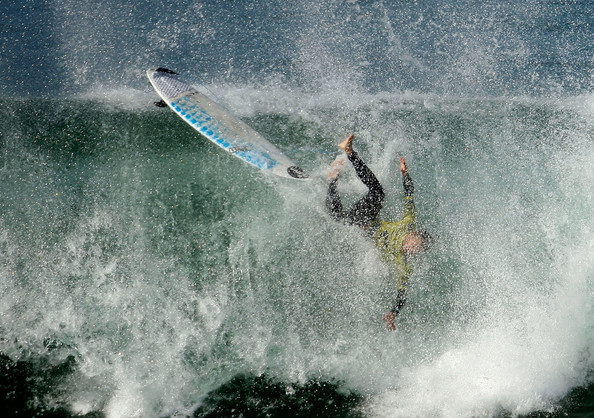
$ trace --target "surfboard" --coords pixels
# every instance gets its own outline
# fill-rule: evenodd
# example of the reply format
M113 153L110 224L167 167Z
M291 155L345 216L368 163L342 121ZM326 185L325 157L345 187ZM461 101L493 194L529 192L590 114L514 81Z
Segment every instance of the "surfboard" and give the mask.
M191 82L173 71L162 68L147 70L147 76L152 86L167 105L180 117L202 135L234 156L262 170L282 177L298 179L307 179L307 174L294 163L274 145L245 123L233 115L220 104L198 91Z

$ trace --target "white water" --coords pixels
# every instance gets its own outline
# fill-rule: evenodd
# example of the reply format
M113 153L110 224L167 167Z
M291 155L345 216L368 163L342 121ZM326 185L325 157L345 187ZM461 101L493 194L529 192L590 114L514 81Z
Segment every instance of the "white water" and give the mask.
M407 157L415 184L419 222L437 238L436 249L419 260L409 300L395 333L386 332L380 319L391 301L390 278L372 246L358 230L333 223L324 212L325 168L334 156L325 153L347 132L316 140L315 147L300 137L290 147L314 176L311 182L298 184L266 178L209 146L169 151L137 145L154 140L150 133L112 126L113 107L105 114L100 139L120 143L125 152L77 162L82 210L69 220L69 207L78 200L60 166L42 153L27 155L18 146L8 149L24 162L4 169L3 194L11 197L2 224L2 273L0 307L3 334L2 351L17 359L44 353L43 339L52 338L66 345L49 356L56 361L72 353L79 359L79 372L66 382L63 398L77 413L101 409L110 417L155 416L193 409L204 395L240 372L265 373L290 381L303 382L309 378L340 379L347 387L370 395L365 411L371 416L489 416L503 409L519 414L550 407L573 387L585 384L592 369L593 226L591 185L594 179L591 110L588 99L562 102L524 101L482 102L382 95L362 97L355 114L337 112L324 97L289 119L315 132L315 126L338 127L351 117L361 122L355 145L385 186L389 196L383 216L398 216L401 195L396 162L401 153ZM348 169L340 183L347 203L365 190ZM255 101L265 108L280 109L291 96L278 93ZM275 126L263 134L284 147L288 145L287 126ZM165 129L180 133L175 119L154 111ZM255 117L251 108L242 109L237 102L234 109L241 116ZM27 167L37 167L33 178Z

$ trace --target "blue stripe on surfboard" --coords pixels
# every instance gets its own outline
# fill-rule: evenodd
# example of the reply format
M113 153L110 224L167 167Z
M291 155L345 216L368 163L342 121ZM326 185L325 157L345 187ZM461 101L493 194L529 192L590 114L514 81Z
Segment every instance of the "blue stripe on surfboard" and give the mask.
M185 96L176 101L171 103L172 108L199 132L226 150L232 153L245 161L262 169L270 169L279 163L268 154L259 150L255 149L251 146L249 150L231 152L233 139L226 137L225 128L218 126L215 119L211 118L205 110L200 109ZM199 120L195 117L199 115Z

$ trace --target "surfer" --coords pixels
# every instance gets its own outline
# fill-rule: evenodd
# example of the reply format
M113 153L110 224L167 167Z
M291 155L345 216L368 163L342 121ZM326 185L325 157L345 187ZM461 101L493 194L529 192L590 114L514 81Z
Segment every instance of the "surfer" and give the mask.
M328 177L328 188L326 200L326 206L333 219L361 227L375 243L380 252L382 260L387 263L394 272L397 278L397 293L396 300L390 312L384 315L382 319L386 321L386 327L393 332L396 328L395 319L405 304L408 284L412 271L409 256L428 250L432 242L431 236L426 232L416 230L415 209L413 197L414 187L404 158L400 157L400 167L404 189L404 216L399 221L384 221L376 219L382 207L385 196L382 186L373 173L360 158L351 146L355 135L352 134L338 146L343 150L359 178L368 189L367 194L353 205L350 210L344 211L337 188L337 181L345 160L344 155L339 155L331 165Z

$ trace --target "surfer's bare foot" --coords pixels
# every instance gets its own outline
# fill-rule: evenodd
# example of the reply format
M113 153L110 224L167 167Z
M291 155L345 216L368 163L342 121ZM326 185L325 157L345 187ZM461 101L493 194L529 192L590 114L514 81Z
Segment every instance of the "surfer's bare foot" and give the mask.
M328 181L331 181L337 178L342 170L343 169L343 165L345 160L344 155L338 155L332 163L331 162L330 168L328 174Z
M353 137L354 139L354 134L350 134L348 138L339 144L338 147L344 151L347 155L351 155L353 151L352 147Z

